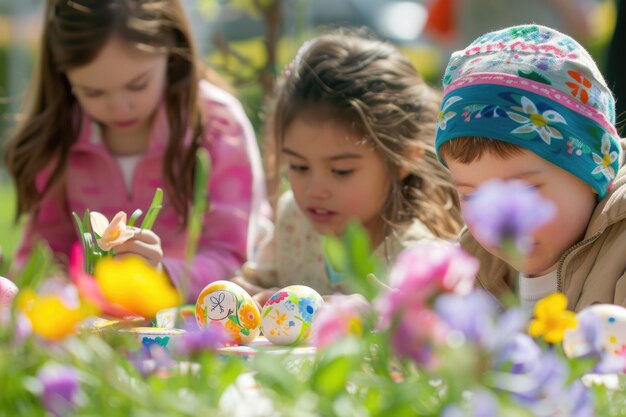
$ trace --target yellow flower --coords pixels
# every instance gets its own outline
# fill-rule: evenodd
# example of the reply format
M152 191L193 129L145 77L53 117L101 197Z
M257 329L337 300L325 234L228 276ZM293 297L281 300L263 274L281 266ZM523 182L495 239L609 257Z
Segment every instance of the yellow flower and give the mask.
M241 332L242 328L238 325L230 320L225 320L224 323L224 328L231 341L236 344L240 344L242 339L241 338L240 330Z
M127 241L133 237L135 233L133 229L126 226L127 217L125 213L121 211L116 214L110 223L104 215L93 210L90 214L90 221L93 232L96 234L96 240L98 245L102 250L107 251Z
M543 339L548 343L559 343L563 340L564 334L566 329L573 329L577 327L577 321L574 313L567 310L567 298L561 293L554 293L540 300L536 305L534 311L535 319L532 320L529 326L529 334L533 337L543 336Z
M59 340L75 332L77 325L88 317L98 314L97 309L91 305L78 301L76 307L68 306L59 296L52 294L38 295L33 290L27 289L18 293L18 298L17 302L20 309L31 322L32 329L35 333L48 340Z
M241 308L239 313L239 317L241 322L244 327L251 330L255 329L259 326L260 318L260 314L255 304L249 303L244 303Z
M133 256L127 256L120 259L116 258L106 257L99 260L95 267L94 276L105 298L112 303L120 305L138 315L148 318L153 318L159 310L180 305L182 301L181 296L171 284L165 273L158 270L139 257Z

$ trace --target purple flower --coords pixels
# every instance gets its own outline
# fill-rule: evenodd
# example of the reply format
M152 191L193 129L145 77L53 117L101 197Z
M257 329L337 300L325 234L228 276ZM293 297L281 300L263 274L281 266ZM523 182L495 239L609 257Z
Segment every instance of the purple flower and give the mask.
M468 402L467 409L463 409L458 405L454 404L448 406L443 410L442 417L495 417L499 416L497 399L489 391L481 390L479 392L473 393Z
M377 301L377 305L381 311L383 322L390 323L395 315L409 306L414 309L427 304L439 294L446 293L467 294L472 290L478 266L478 261L468 255L456 244L437 242L421 242L411 246L400 253L390 273L390 286L395 289L381 295Z
M46 409L56 417L61 417L65 415L76 407L79 385L76 369L72 367L53 363L46 363L39 371L37 376L42 386L41 400Z
M446 294L439 297L435 304L435 311L442 321L451 330L455 330L461 332L465 338L474 343L480 343L494 331L494 322L498 309L494 299L486 293L481 291L475 291L465 296L459 296Z
M196 331L190 331L180 336L175 347L175 351L180 354L186 356L197 354L207 351L214 351L223 346L227 343L229 339L222 326L209 326Z
M534 340L525 334L517 333L511 340L498 354L495 358L497 366L508 364L512 365L511 373L520 374L529 372L537 363L541 355L541 350Z
M506 350L509 360L500 363L501 370L495 373L493 380L494 386L504 391L508 392L524 406L532 410L535 416L552 416L553 410L557 405L560 397L567 395L567 380L569 376L569 370L564 360L552 351L543 352L528 336L520 334L512 343L511 349Z
M492 180L481 185L463 207L463 216L468 226L476 238L487 247L504 249L508 243L513 243L515 252L519 254L526 254L532 249L533 241L532 235L534 231L551 220L556 213L555 206L549 201L542 198L538 191L522 181L516 180L503 181L499 180Z
M465 296L459 296L451 294L446 294L439 297L435 304L435 311L447 329L461 332L467 341L478 345L488 351L494 351L510 341L515 334L523 329L528 319L527 315L518 309L511 309L502 313L493 296L478 289Z

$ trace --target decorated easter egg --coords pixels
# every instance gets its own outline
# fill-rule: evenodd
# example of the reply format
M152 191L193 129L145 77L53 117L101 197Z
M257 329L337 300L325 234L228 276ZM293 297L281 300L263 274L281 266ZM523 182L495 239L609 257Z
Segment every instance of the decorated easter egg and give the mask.
M585 326L581 325L580 315L593 314L597 319L597 326L595 326L599 333L598 336L604 350L608 353L623 356L626 352L626 308L617 305L605 304L596 304L585 308L578 313L579 325L574 329L566 331L563 341L563 347L567 356L571 357L575 357L583 355L593 350L593 347L589 346L585 332Z
M173 307L161 310L156 315L156 327L169 328L182 328L188 330L192 330L196 329L195 305L182 305L184 306Z
M6 304L10 304L13 299L18 292L18 288L13 282L6 278L0 276L0 305Z
M211 326L222 326L230 338L231 342L237 344L249 344L257 337L260 331L260 313L256 304L248 293L238 285L229 281L220 280L207 285L201 292L197 300L195 308L196 320L200 328Z
M323 303L323 298L316 291L309 287L301 285L292 285L284 288L272 295L265 304L261 313L261 329L265 337L271 342L278 345L284 345L297 344L305 341L310 337L312 324L315 313Z

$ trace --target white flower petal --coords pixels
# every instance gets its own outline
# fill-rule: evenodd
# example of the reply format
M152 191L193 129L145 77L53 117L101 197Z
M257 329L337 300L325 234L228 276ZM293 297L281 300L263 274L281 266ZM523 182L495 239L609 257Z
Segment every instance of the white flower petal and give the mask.
M540 136L546 144L550 145L551 143L551 136L547 129L539 129L538 132Z
M603 154L607 154L609 153L611 144L609 139L608 134L604 134L601 141L601 151Z
M521 103L525 113L530 114L536 114L539 112L538 111L535 105L531 100L524 96L522 96L521 99Z
M90 221L92 230L96 235L96 237L100 237L104 235L105 231L109 225L108 219L102 214L96 211L90 211Z
M518 123L526 123L530 122L530 119L529 118L524 116L517 113L511 112L507 112L508 117L514 121Z
M521 134L527 133L531 133L537 131L537 130L533 125L527 124L525 125L523 125L510 132L513 133L523 133Z
M602 165L603 163L603 158L600 156L594 153L592 153L592 158L593 158L595 163L599 165Z
M543 117L552 122L567 124L566 120L564 119L562 115L553 110L548 110L543 113Z
M562 139L563 137L563 136L560 131L555 128L551 126L547 126L544 128L546 128L551 136L556 139Z

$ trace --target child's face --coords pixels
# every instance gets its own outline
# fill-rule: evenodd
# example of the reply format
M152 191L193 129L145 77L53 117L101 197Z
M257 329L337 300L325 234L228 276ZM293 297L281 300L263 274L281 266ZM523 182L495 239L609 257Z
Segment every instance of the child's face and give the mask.
M91 117L102 124L109 134L140 132L148 126L152 115L160 102L165 84L167 55L142 52L116 38L112 38L92 62L84 66L67 70L67 76L73 88L74 94L84 111Z
M582 239L593 211L596 205L596 196L589 185L575 176L547 161L530 151L524 150L523 153L515 155L507 159L503 159L486 152L479 160L466 164L453 161L446 161L451 172L452 180L459 194L462 206L469 196L483 183L492 179L520 179L536 187L543 197L553 203L557 210L553 220L536 231L533 236L534 246L522 265L512 265L527 275L543 275L556 269L560 257L570 247ZM493 248L480 242L491 253L507 261L497 248Z
M363 143L362 135L344 123L329 117L325 118L303 115L295 118L285 131L282 153L286 159L289 169L289 179L297 204L320 234L341 234L349 219L356 219L367 229L374 244L378 244L382 238L383 222L381 218L382 210L390 189L390 184L387 171L381 156L370 147Z

